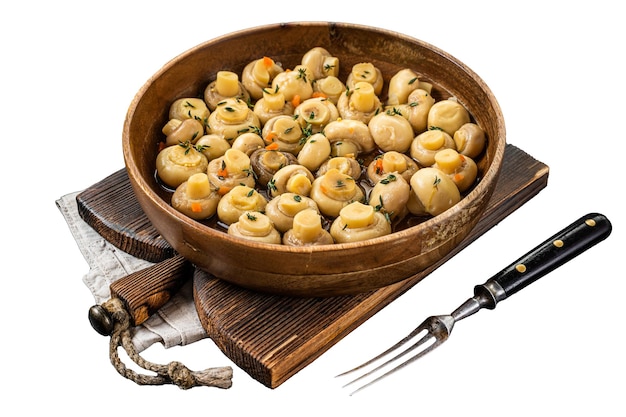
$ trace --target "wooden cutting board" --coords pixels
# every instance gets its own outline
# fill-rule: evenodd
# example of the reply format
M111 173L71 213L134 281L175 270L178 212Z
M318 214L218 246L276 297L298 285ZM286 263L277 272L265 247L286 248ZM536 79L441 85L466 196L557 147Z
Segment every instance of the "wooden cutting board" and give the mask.
M506 149L501 175L489 205L480 221L467 238L450 254L427 270L399 283L363 294L324 298L297 298L262 294L241 288L218 279L203 271L195 270L193 274L194 299L201 323L213 341L234 363L266 387L276 388L315 359L350 332L410 288L546 187L550 168L509 143ZM79 213L84 220L115 246L137 257L159 263L176 255L147 219L136 201L125 170L122 169L77 195Z

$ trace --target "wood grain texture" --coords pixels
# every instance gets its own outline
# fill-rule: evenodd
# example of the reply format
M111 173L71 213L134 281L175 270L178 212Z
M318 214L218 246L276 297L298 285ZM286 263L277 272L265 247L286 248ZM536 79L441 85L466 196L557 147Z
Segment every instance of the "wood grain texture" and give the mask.
M125 307L131 318L133 326L140 325L169 301L185 282L191 279L194 269L193 265L180 255L176 255L150 267L128 275L117 280L110 285L111 298L118 298L124 303Z
M176 252L159 233L145 215L138 202L130 185L126 169L121 169L81 192L76 197L79 214L83 220L93 228L109 242L121 250L141 259L156 263L172 257Z
M442 259L425 270L404 281L369 292L356 295L316 298L302 298L263 294L238 287L197 269L194 275L194 294L198 313L203 326L219 348L240 367L252 377L268 387L276 388L381 309L424 278L441 265L546 187L549 173L548 167L512 145L507 145L503 170L487 209L475 228L463 241Z

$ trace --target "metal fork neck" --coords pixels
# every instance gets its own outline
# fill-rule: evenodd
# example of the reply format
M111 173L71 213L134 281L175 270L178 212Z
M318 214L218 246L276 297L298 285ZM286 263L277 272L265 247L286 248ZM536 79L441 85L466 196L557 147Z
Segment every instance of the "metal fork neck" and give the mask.
M506 298L506 294L502 287L495 281L490 280L483 284L476 286L474 290L475 295L466 301L454 311L451 314L455 321L461 320L474 314L483 308L494 309L498 302Z

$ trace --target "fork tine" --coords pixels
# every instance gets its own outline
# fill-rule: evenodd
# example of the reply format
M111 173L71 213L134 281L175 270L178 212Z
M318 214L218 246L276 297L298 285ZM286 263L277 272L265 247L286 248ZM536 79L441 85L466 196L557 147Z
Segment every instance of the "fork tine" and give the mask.
M356 367L342 373L335 376L340 377L354 372L364 368L368 366L391 353L399 348L414 338L426 329L425 323L421 323L423 324L419 326L412 331L406 336L388 349L367 361L361 364ZM425 342L427 340L420 340L420 344ZM424 337L426 338L429 336L428 334Z
M343 386L346 387L355 383L371 375L390 364L396 361L421 346L428 341L434 337L431 333L427 333L414 344L410 346L403 351L367 372ZM369 364L373 363L377 359L379 359L394 350L399 346L405 344L400 342L382 354L379 355L375 358L367 362ZM358 369L362 369L365 365L361 365Z
M446 340L444 339L435 339L435 342L404 362L395 367L365 384L350 393L351 396L403 368L419 359L436 348ZM435 337L429 333L418 342L400 354L362 376L347 384L344 387L348 386L362 379L383 367L393 362L404 355L420 346L424 341Z

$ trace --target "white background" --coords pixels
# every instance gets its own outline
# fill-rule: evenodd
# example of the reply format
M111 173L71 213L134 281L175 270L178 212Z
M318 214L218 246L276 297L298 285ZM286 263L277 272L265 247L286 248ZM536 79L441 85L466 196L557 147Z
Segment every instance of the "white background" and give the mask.
M1 9L1 128L4 188L2 226L3 291L0 303L2 339L2 398L3 415L29 415L74 412L85 415L310 415L540 415L625 415L624 392L624 325L623 212L625 144L624 22L615 2L548 1L504 2L300 2L216 3L189 0L182 2L70 2L66 1L4 2ZM394 30L433 44L461 60L482 77L496 95L505 116L508 141L550 166L548 187L473 244L274 391L263 386L236 367L232 389L195 388L185 392L173 386L141 387L119 376L108 361L108 340L92 331L86 314L94 299L80 279L89 269L54 203L61 195L84 189L123 167L121 131L128 104L145 81L171 58L200 43L226 33L259 25L299 20L351 22ZM433 354L374 387L350 398L334 375L396 341L428 315L447 313L471 295L473 287L582 214L593 211L605 213L615 226L610 238L491 311L484 311L458 325L450 341ZM189 346L166 349L157 344L144 353L148 359L162 363L177 359L194 369L232 364L209 339Z

